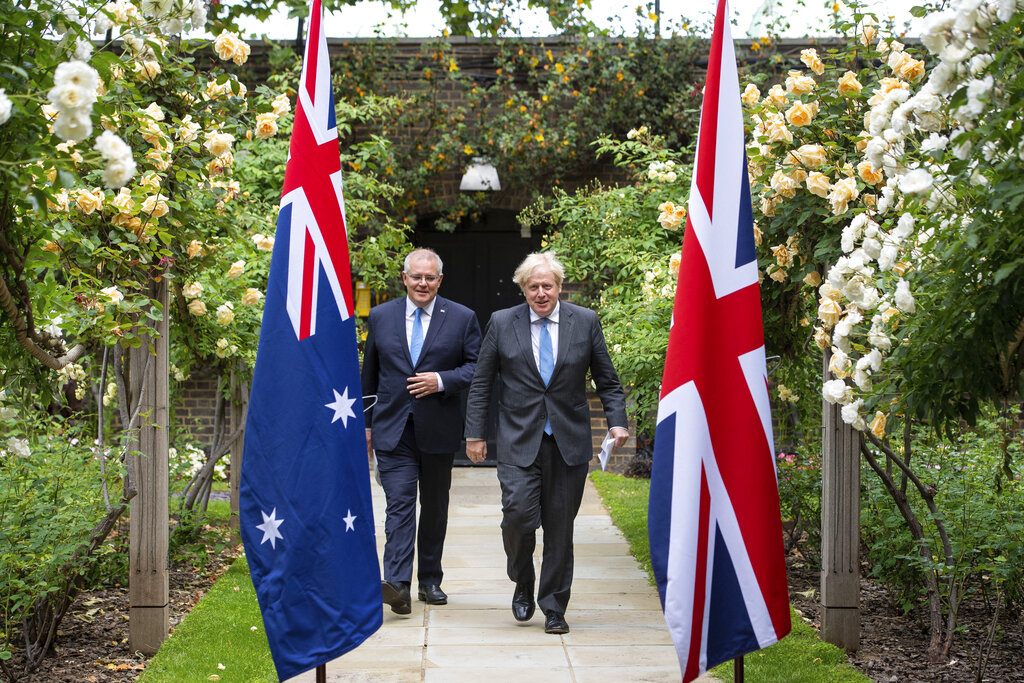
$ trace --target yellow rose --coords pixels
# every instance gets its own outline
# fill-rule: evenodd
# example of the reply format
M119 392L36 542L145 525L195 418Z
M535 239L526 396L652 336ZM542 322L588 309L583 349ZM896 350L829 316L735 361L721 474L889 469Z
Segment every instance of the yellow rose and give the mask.
M91 192L84 189L77 191L75 202L77 209L88 215L99 209L102 205L104 197L102 191L97 188Z
M164 216L168 213L169 209L165 201L163 201L162 195L149 195L144 201L141 207L141 212L149 215L154 219L158 219Z
M815 113L814 108L807 104L800 102L796 102L786 111L785 115L786 119L791 125L799 127L807 125L813 120Z
M272 101L273 113L280 117L290 112L291 108L290 100L287 94L281 94Z
M830 282L827 281L819 287L819 295L823 298L828 298L838 302L843 296L841 291L833 286Z
M847 177L836 182L833 186L827 198L832 206L833 215L840 215L846 212L848 208L848 203L855 200L859 195L859 191L856 186L856 180L851 177Z
M817 287L821 284L822 280L820 274L816 270L810 272L803 278L803 282L808 285L812 287Z
M227 302L218 307L216 313L216 320L218 324L226 326L232 322L234 318L233 305L229 302Z
M818 318L821 319L825 330L830 329L839 321L842 311L838 303L830 298L822 298L819 301Z
M67 212L69 208L70 197L67 189L63 189L51 197L47 198L47 207L51 210L62 212Z
M188 305L188 310L191 315L198 317L206 316L207 310L206 304L201 300L197 298L190 301Z
M875 416L869 426L871 433L879 439L884 438L887 419L885 414L880 411L877 411Z
M755 222L753 225L753 230L755 245L759 247L762 242L763 238L763 232Z
M753 107L760 100L760 92L754 84L750 83L746 87L741 97L742 102L747 106Z
M150 161L157 170L161 171L165 171L170 167L171 161L171 156L156 149L151 149L145 156L146 159Z
M765 99L766 103L779 104L784 104L788 102L788 99L781 85L775 84L770 89Z
M194 258L204 253L204 248L202 243L198 240L192 240L189 245L187 249L187 254L189 258Z
M147 81L151 81L157 77L162 71L159 63L153 59L134 63L133 67L136 73L136 77L140 80Z
M780 170L774 173L770 180L770 187L780 196L788 198L793 198L798 184L793 178L787 175Z
M260 139L266 139L274 135L278 132L278 126L276 122L278 115L272 112L267 113L262 113L257 115L257 120L255 136Z
M136 231L141 228L141 220L136 216L124 213L120 213L111 218L111 223L115 226Z
M857 170L858 174L863 181L869 185L876 185L884 181L884 175L881 169L874 170L870 161L866 159L858 163Z
M214 47L219 57L223 60L232 60L235 64L240 65L244 63L249 55L250 49L248 45L241 40L235 33L224 31L214 40Z
M823 146L815 144L804 144L795 150L790 152L787 159L789 162L791 157L794 162L811 169L821 166L826 161L826 152Z
M770 248L776 258L777 264L781 267L789 267L792 263L792 255L789 250L785 245L778 245Z
M241 297L242 304L246 306L252 306L258 304L263 295L258 289L248 287Z
M813 48L801 50L801 61L817 75L822 75L825 68L816 51L817 50Z
M783 121L772 120L767 124L766 132L769 142L792 142L793 138L792 132L788 128Z
M766 196L762 195L761 199L760 208L763 215L769 217L773 217L775 214L775 206L781 201L781 197L776 196L770 198Z
M862 84L858 81L855 73L851 71L847 71L840 79L838 83L838 92L842 95L852 94L855 95L860 94L863 88Z
M200 129L200 125L191 119L191 115L187 115L181 122L178 132L178 138L180 142L187 144L196 140Z
M204 146L210 154L216 157L220 157L231 151L231 146L234 140L234 136L228 133L215 132L211 132L206 135Z
M773 280L777 282L784 282L787 278L788 274L786 270L782 268L775 268L769 273L769 277Z
M900 64L899 68L895 70L896 74L900 77L909 81L916 81L924 75L925 69L925 64L923 60L917 60L907 56L907 59Z
M821 350L825 350L831 348L831 339L829 334L823 329L819 327L815 327L814 342Z
M865 22L862 26L861 36L860 41L865 47L869 47L874 41L877 31L876 27L868 22L865 18Z
M258 233L252 236L252 239L259 250L268 251L273 251L275 238Z
M787 92L796 95L801 95L809 93L814 90L816 83L813 78L805 75L798 71L790 71L785 83Z
M866 132L862 132L860 137L855 144L855 149L859 152L863 153L868 145L870 134Z
M183 296L189 299L195 299L202 295L203 285L197 281L195 281L182 288L182 292Z
M233 263L229 269L227 273L227 277L232 278L237 278L241 276L244 272L245 266L245 260L240 260Z

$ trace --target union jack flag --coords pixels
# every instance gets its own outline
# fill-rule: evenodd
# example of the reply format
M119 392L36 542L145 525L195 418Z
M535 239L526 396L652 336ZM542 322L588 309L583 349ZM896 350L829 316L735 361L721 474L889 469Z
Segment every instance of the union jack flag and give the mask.
M307 41L270 271L246 428L240 494L240 528L273 660L281 681L345 654L375 632L382 623L380 571L377 556L365 437L337 130L320 0L312 0Z
M684 682L692 680L712 666L778 642L791 628L784 558L750 195L737 69L726 0L719 0L713 33L676 295L657 418L649 509L649 531L652 563L666 619L675 644Z

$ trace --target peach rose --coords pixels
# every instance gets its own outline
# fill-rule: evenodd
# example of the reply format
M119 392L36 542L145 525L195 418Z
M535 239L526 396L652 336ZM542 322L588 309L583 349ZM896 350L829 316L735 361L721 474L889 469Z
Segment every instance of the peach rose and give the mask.
M148 214L154 219L158 219L166 215L170 211L165 201L163 201L162 195L149 195L144 201L141 207L141 212Z
M798 183L792 178L781 171L781 170L774 173L770 180L770 187L780 196L788 198L794 198Z
M202 243L198 240L192 240L189 245L186 251L189 258L194 258L203 254L204 252L204 247Z
M257 120L255 132L255 136L259 139L266 139L274 135L278 132L278 126L276 122L278 116L272 112L262 113L257 115Z
M801 73L800 71L790 71L788 76L785 81L786 88L787 92L796 95L801 95L809 93L813 91L816 85L814 79Z
M185 298L192 299L198 298L203 293L203 285L197 281L195 281L182 288L182 293Z
M206 303L199 299L192 299L188 305L188 310L191 315L198 317L206 316L207 310Z
M842 314L842 310L836 301L830 298L823 298L819 300L818 318L821 319L825 330L831 329L839 320Z
M766 132L769 142L793 142L793 137L792 133L787 127L784 122L775 120L768 123L766 128Z
M258 304L263 295L258 289L248 287L241 297L242 304L246 306L252 306Z
M211 132L206 135L206 139L204 146L210 154L216 157L222 156L231 151L231 146L234 141L234 136L228 133L215 132Z
M844 213L848 210L848 203L857 199L859 195L859 191L856 186L856 180L851 177L847 177L836 182L833 186L827 198L832 206L833 215L840 215Z
M753 83L748 83L741 97L742 102L747 106L752 107L759 101L761 94L758 88Z
M786 111L785 115L786 119L791 125L799 127L807 125L814 119L815 113L814 108L802 102L796 102Z
M243 64L248 58L251 48L234 33L226 31L224 31L214 40L214 47L219 57L223 60L230 60L239 65Z
M229 302L227 302L218 307L216 313L216 320L218 324L226 326L232 322L234 318L233 305Z
M234 279L240 277L244 272L246 264L244 260L240 260L233 263L229 269L227 273L227 277Z
M785 245L778 245L771 248L772 254L776 257L776 261L779 266L784 268L789 267L792 263L792 254Z
M816 287L820 285L822 281L820 274L815 270L810 272L803 278L803 282L808 285L812 287Z
M90 192L84 189L77 192L75 201L77 209L88 215L99 209L102 205L104 197L102 190L97 188Z
M884 438L887 419L885 414L880 411L877 411L875 416L869 426L871 433L879 439Z
M776 104L783 104L788 103L788 99L781 85L775 84L770 89L765 99L766 102Z
M273 113L280 117L290 112L291 108L290 100L287 94L281 94L272 101Z
M846 95L851 94L856 95L861 93L863 86L858 80L855 73L851 71L847 71L839 80L838 85L838 92L842 95Z
M862 26L860 41L865 47L869 47L874 41L877 31L876 27L865 19L865 22Z
M858 174L863 181L869 185L876 185L880 183L884 180L884 175L881 169L874 170L870 161L866 159L858 163L857 170Z
M823 146L815 144L805 144L794 150L789 153L789 157L794 161L804 167L813 169L822 165L826 159L826 153Z
M801 61L817 75L822 75L825 69L824 65L818 55L816 49L812 48L801 50Z

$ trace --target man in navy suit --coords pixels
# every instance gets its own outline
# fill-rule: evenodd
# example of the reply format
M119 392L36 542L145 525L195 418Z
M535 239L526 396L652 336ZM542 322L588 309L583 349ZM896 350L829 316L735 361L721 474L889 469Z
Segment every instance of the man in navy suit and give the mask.
M386 498L385 541L382 590L383 600L397 614L410 614L414 544L418 550L418 598L431 605L447 604L447 597L440 587L443 576L441 562L446 529L454 452L461 446L463 421L461 394L471 382L482 337L475 313L466 307L436 295L443 277L441 258L430 249L417 249L406 256L402 278L408 296L381 304L370 311L362 372L363 395L377 397L366 417L368 452L376 451L377 467ZM420 497L419 536L416 519L417 483Z
M565 269L550 252L529 255L516 270L513 279L521 288L527 302L495 313L489 321L468 398L466 422L467 456L475 463L486 458L486 416L495 379L501 388L497 437L497 473L502 492L503 519L501 525L509 578L516 584L511 606L516 621L527 621L534 615L534 554L537 527L543 527L543 554L536 602L545 613L545 632L563 634L570 630L564 616L570 596L573 571L573 524L582 500L589 463L593 456L589 403L586 394L586 378L589 371L601 401L616 449L628 439L624 393L612 363L596 313L559 299Z

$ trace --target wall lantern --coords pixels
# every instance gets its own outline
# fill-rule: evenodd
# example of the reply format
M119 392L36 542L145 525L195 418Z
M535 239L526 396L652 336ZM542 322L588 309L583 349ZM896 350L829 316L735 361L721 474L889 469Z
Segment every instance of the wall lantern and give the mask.
M461 180L460 191L500 191L501 187L496 169L492 164L482 157L474 157L465 172Z

